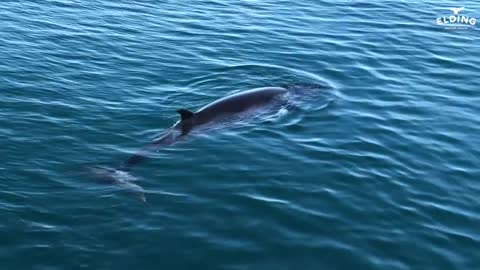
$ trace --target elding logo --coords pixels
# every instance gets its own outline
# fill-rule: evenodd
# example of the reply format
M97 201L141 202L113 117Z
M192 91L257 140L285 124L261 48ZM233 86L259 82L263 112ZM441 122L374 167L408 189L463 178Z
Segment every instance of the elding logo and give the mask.
M453 15L440 17L437 17L436 20L437 25L440 25L452 27L465 27L474 26L476 23L476 18L470 17L466 15L460 15L459 13L464 10L464 6L459 8L449 8L453 13Z

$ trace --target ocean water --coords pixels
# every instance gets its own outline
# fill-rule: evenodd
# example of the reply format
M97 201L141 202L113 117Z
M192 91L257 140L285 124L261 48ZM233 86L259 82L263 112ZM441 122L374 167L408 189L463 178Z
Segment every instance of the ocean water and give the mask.
M466 7L458 14L480 19L480 3L451 1L126 1L34 0L30 1L2 1L0 8L0 269L409 269L480 269L480 29L478 25L437 25L436 19L452 15L451 7ZM196 109L220 97L251 88L303 82L321 83L326 89L303 99L294 110L284 110L269 118L255 117L244 123L190 136L188 140L154 154L131 171L146 192L146 204L133 199L113 186L99 184L83 172L86 165L116 166L177 120L176 108Z

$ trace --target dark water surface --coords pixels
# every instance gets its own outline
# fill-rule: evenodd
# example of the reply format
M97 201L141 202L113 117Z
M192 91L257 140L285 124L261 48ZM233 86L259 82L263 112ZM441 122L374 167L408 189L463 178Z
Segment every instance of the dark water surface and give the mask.
M426 269L480 269L480 31L478 25L449 28L436 24L436 18L454 14L447 8L465 6L461 14L480 19L480 5L472 1L459 5L457 1L180 1L49 1L3 1L0 7L0 211L0 269ZM182 143L158 153L131 171L146 191L147 203L140 203L109 186L101 185L80 173L86 164L117 165L177 119L176 108L196 109L220 97L246 89L294 82L320 82L330 87L325 91L302 101L294 111L281 112L273 118L258 117L239 126L195 135Z

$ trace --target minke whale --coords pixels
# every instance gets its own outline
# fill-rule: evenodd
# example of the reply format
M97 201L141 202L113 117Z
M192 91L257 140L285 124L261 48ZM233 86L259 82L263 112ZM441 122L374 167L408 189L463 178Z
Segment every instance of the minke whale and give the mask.
M219 99L208 104L193 112L184 108L176 110L181 118L174 125L165 131L162 135L155 139L135 153L123 162L120 166L115 169L107 167L97 166L88 167L89 171L97 177L95 178L104 183L117 185L128 194L136 198L141 201L146 202L145 193L144 189L137 184L137 179L129 173L131 168L146 158L149 153L156 151L162 148L170 146L181 140L185 139L188 134L201 127L225 120L231 119L243 113L260 109L277 102L281 104L286 100L281 98L291 91L295 94L302 93L302 90L309 90L322 87L316 84L297 84L280 87L267 87L257 88L233 94Z

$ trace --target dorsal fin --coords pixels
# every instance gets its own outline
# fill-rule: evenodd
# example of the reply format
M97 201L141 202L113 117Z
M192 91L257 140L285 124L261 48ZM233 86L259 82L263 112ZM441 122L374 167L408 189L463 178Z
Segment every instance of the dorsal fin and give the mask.
M183 121L188 119L192 117L194 113L188 110L184 109L180 109L176 111L181 115L181 120Z

